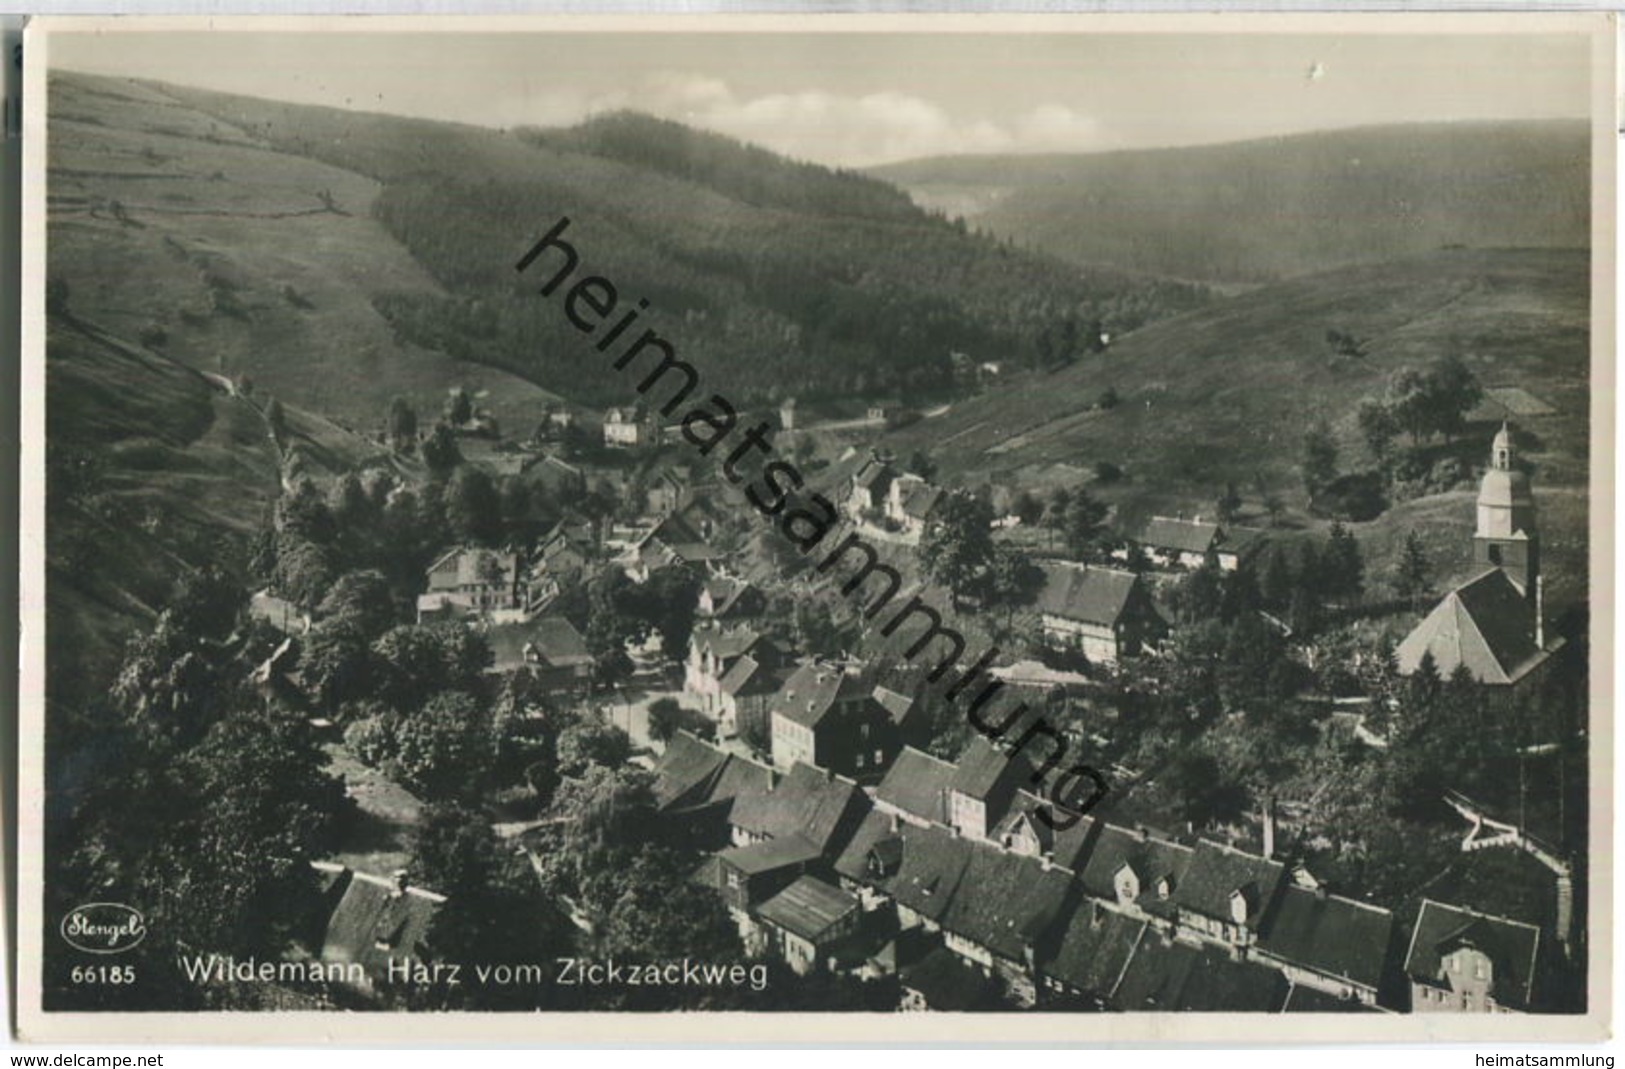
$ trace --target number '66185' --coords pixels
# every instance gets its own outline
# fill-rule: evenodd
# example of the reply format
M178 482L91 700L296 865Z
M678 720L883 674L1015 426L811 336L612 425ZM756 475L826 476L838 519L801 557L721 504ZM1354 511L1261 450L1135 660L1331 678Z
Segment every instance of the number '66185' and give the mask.
M86 965L73 967L70 974L70 981L75 984L96 984L117 985L134 984L136 977L135 967L131 965Z

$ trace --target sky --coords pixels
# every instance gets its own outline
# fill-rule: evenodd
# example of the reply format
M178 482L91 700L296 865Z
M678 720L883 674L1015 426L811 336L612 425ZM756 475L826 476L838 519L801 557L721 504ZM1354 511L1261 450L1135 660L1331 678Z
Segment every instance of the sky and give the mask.
M504 127L566 125L602 111L631 108L714 130L799 158L834 166L861 167L925 156L973 153L1083 152L1221 142L1331 128L1399 122L1586 117L1589 103L1589 41L1577 35L1170 34L676 33L273 33L256 30L206 33L53 33L49 42L51 67L147 78L292 101Z

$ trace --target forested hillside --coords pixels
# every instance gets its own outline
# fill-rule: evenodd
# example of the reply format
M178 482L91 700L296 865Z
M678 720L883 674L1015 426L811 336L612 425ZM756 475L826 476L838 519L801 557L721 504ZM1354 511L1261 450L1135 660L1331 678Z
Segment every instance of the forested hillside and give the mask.
M745 400L902 392L928 395L948 386L951 349L988 359L1030 359L1038 334L1071 319L1121 333L1201 303L1206 294L1196 287L1110 271L1090 271L1012 249L909 205L872 179L786 161L765 152L640 116L616 115L571 131L518 133L287 104L168 86L163 91L287 154L311 158L382 183L373 213L450 294L386 293L375 302L403 341L506 370L584 402L603 405L627 400L625 381L607 365L582 360L581 338L512 266L531 243L563 215L586 265L653 306L644 321L663 330L733 395Z
M877 168L872 173L906 188L919 200L1028 247L1084 264L1117 266L1215 282L1256 283L1343 265L1381 261L1446 247L1584 247L1589 243L1590 175L1589 130L1583 121L1438 124L1341 130L1218 145L1080 155L955 157L914 161Z

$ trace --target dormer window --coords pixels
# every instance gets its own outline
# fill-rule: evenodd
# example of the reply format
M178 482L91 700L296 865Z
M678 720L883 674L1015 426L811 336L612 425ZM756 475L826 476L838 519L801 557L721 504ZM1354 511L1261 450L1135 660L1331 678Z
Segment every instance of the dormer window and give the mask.
M1251 911L1250 896L1245 888L1239 888L1231 892L1230 901L1230 908L1232 920L1239 925L1244 925Z
M1165 900L1171 896L1173 888L1171 877L1164 875L1157 880L1156 885L1156 892L1158 897Z
M1138 875L1131 865L1125 863L1119 868L1114 876L1114 887L1117 898L1120 904L1131 904L1138 898L1140 891L1140 881Z

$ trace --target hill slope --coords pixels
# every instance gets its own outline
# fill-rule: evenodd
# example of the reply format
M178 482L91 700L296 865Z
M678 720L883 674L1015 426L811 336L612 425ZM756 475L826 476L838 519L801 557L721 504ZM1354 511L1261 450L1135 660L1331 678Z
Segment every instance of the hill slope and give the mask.
M1424 125L1352 129L1212 146L1083 155L925 159L876 168L872 173L907 188L918 201L961 216L999 236L1082 263L1111 265L1209 281L1258 282L1354 263L1377 262L1457 244L1472 247L1583 247L1589 244L1589 133L1585 122L1552 121Z
M369 429L381 421L392 395L404 395L425 411L438 411L447 389L462 384L489 391L488 403L500 417L534 420L535 407L550 395L514 377L402 341L372 303L383 292L434 300L443 291L369 213L381 186L358 174L274 149L263 138L193 108L151 85L79 74L53 74L49 90L49 275L68 284L71 308L127 338L138 339L193 367L253 379L260 391Z
M402 338L515 373L594 405L626 402L625 376L583 356L582 338L512 265L561 216L587 267L613 280L620 293L652 302L643 321L673 338L735 396L754 401L783 395L842 396L940 390L950 379L948 352L1029 352L1039 332L1062 318L1099 319L1117 333L1197 305L1206 295L1191 286L1111 271L1086 270L978 238L915 207L872 179L791 163L732 141L640 116L622 114L572 130L514 132L294 105L167 86L162 91L284 152L362 175L382 186L373 214L450 295L438 298L407 290L376 302Z
M1345 472L1369 463L1353 417L1359 398L1380 393L1389 372L1403 365L1422 366L1444 352L1459 352L1486 387L1522 387L1555 412L1514 418L1529 443L1549 559L1558 596L1577 597L1583 590L1589 415L1589 263L1584 252L1524 250L1442 252L1388 264L1347 268L1271 286L1147 328L1064 371L1017 380L885 439L900 457L927 448L950 481L1006 487L1087 483L1096 462L1109 461L1126 470L1126 482L1091 489L1118 506L1120 523L1130 528L1152 512L1210 513L1227 480L1237 483L1258 523L1257 482L1286 499L1292 521L1302 522L1304 498L1296 469L1305 430L1324 417L1337 433ZM1463 567L1472 522L1471 489L1408 501L1360 530L1380 547L1413 525L1438 532L1433 549L1442 574ZM1482 467L1501 411L1488 405L1459 448L1463 461ZM1325 341L1329 329L1354 334L1366 341L1365 357L1341 356ZM1101 411L1092 405L1109 387L1122 398L1116 408Z

